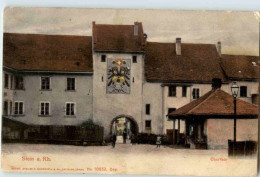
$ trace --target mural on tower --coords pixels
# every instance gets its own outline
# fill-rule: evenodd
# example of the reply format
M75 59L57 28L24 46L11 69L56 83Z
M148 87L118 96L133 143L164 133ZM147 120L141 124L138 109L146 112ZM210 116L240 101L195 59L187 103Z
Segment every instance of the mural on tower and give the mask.
M130 72L131 60L129 59L108 59L107 76L107 93L112 94L129 94L130 92Z

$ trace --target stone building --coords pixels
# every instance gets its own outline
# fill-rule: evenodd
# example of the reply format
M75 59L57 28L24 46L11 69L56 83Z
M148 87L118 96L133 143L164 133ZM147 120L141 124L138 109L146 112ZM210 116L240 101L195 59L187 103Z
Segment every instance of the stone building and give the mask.
M52 35L4 33L3 64L3 115L7 118L33 125L79 125L89 119L105 128L105 136L111 134L116 127L118 121L124 120L129 133L144 132L158 134L164 134L173 129L173 123L166 118L169 113L195 100L210 91L213 78L219 78L223 81L222 90L230 94L230 87L233 81L237 81L240 88L240 98L250 103L257 104L258 96L258 56L221 55L221 43L215 44L192 44L182 43L180 37L171 43L148 42L148 36L144 32L142 23L136 22L132 25L105 25L92 23L92 36ZM181 120L181 132L185 132L185 123Z

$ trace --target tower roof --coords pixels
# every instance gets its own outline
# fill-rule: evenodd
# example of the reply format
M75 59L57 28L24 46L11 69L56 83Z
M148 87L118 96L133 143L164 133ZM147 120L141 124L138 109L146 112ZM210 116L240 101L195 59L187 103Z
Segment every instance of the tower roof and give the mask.
M117 25L99 24L95 24L95 22L93 22L92 31L93 29L94 50L97 51L106 51L127 52L144 52L144 37L142 23L136 21L134 25Z

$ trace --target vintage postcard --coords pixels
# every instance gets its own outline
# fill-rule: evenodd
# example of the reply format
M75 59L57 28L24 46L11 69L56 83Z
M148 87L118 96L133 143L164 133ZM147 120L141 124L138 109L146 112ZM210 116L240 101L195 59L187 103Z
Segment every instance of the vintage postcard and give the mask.
M259 79L259 12L217 11L185 11L163 10L47 8L6 7L4 13L2 91L2 141L1 150L2 170L8 172L112 174L169 175L220 176L253 176L257 174L258 122Z

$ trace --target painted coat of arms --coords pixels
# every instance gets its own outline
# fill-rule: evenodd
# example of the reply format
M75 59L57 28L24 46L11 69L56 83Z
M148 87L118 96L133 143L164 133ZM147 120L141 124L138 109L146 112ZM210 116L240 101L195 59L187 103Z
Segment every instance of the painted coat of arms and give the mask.
M131 61L127 59L108 59L107 82L107 93L112 93L110 94L116 93L129 94L130 92L130 69Z

